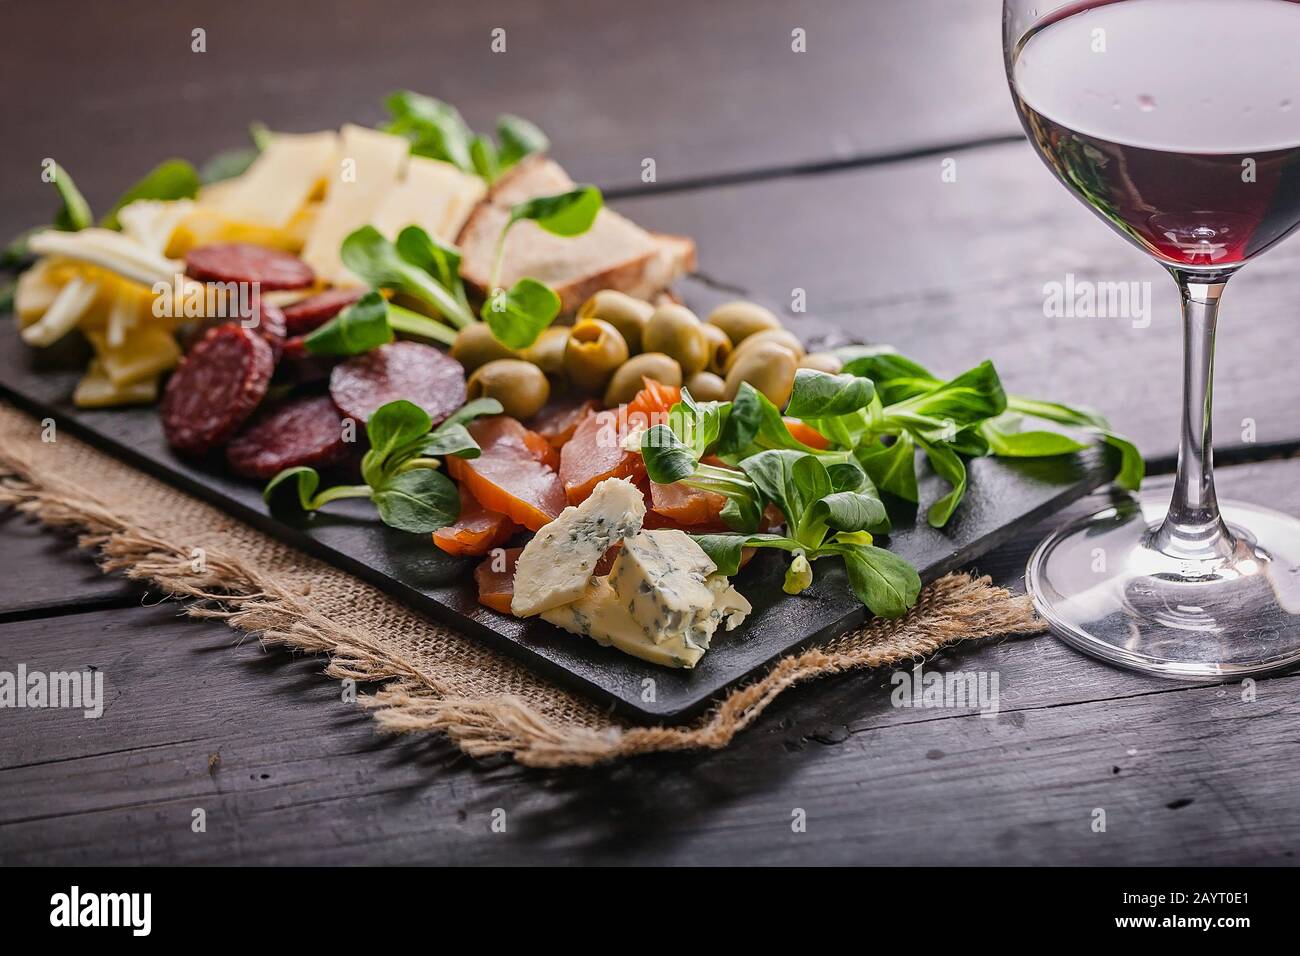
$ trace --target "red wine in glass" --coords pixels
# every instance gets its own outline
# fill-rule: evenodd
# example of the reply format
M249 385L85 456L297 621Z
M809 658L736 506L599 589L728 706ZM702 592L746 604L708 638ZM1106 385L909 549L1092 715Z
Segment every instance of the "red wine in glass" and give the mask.
M1030 137L1059 178L1115 228L1163 262L1183 267L1212 268L1238 265L1280 241L1300 224L1300 4L1285 0L1098 0L1066 6L1037 25L1020 40L1009 70L1014 98Z
M1300 0L1003 0L1003 50L1013 99L1032 143L1061 182L1119 232L1168 268L1181 293L1184 336L1182 426L1173 489L1146 489L1059 529L1042 541L1027 563L1026 584L1035 607L1058 636L1089 654L1149 674L1199 680L1222 680L1300 664L1300 517L1241 501L1219 501L1213 480L1212 395L1213 354L1220 299L1238 268L1294 231L1300 220Z

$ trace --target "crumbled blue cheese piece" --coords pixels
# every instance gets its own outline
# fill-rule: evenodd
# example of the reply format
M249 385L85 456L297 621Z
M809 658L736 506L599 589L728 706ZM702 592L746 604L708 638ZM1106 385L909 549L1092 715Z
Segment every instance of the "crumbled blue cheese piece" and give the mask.
M718 613L725 630L730 631L743 622L753 609L749 601L735 589L724 575L716 574L709 577L705 582L714 596L713 607Z
M679 640L686 646L707 649L710 637L720 621L720 613L714 607L714 594L705 583L707 577L716 570L716 565L686 533L675 529L644 531L625 541L611 569L610 584L630 613L656 641Z
M576 601L582 597L597 563L612 544L637 533L646 517L642 492L627 479L603 480L580 505L567 507L553 521L542 527L525 547L516 564L511 610L519 617L532 616Z

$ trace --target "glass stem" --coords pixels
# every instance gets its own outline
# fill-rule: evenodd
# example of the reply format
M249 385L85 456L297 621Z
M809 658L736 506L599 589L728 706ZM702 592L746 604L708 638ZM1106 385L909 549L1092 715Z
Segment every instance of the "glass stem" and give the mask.
M1171 269L1180 288L1184 323L1184 395L1177 471L1170 507L1162 524L1154 535L1153 546L1168 555L1194 561L1218 561L1231 556L1235 543L1220 514L1213 478L1212 409L1213 358L1219 301L1231 272L1210 277Z

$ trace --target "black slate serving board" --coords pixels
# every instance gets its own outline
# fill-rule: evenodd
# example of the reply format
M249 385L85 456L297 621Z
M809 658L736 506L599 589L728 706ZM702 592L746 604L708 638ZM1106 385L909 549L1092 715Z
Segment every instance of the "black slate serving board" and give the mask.
M796 597L782 593L784 565L777 554L761 553L734 579L755 610L740 629L716 636L714 646L692 672L660 668L533 620L526 623L479 606L472 576L474 561L445 556L424 536L395 531L378 522L367 502L338 502L326 512L285 521L269 516L257 484L232 477L218 466L191 462L173 455L164 439L156 407L79 411L69 399L85 363L31 350L20 340L10 317L0 317L0 393L40 417L53 417L61 427L144 470L309 553L362 578L417 609L514 656L536 670L608 704L634 720L676 723L698 714L718 694L792 649L845 632L865 620L865 609L850 593L842 568L830 560L817 563L815 585ZM946 529L934 530L924 520L924 507L947 491L933 474L923 476L921 510L897 501L889 503L895 528L887 546L916 565L928 582L969 562L1036 521L1110 480L1117 470L1117 456L1102 447L1079 455L1020 461L981 459L970 462L969 492Z

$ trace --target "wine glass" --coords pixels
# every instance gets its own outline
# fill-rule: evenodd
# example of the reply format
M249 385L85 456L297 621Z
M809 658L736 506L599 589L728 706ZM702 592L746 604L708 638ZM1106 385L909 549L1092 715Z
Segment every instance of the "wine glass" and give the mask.
M1212 468L1211 405L1214 339L1219 302L1227 282L1246 262L1289 235L1300 222L1300 2L1280 0L1004 0L1004 56L1014 102L1031 143L1059 180L1109 225L1168 269L1181 290L1185 339L1182 431L1172 499L1150 492L1065 526L1040 544L1029 560L1025 581L1039 612L1061 638L1089 654L1139 671L1188 679L1217 679L1274 670L1300 660L1300 520L1268 508L1216 498Z

